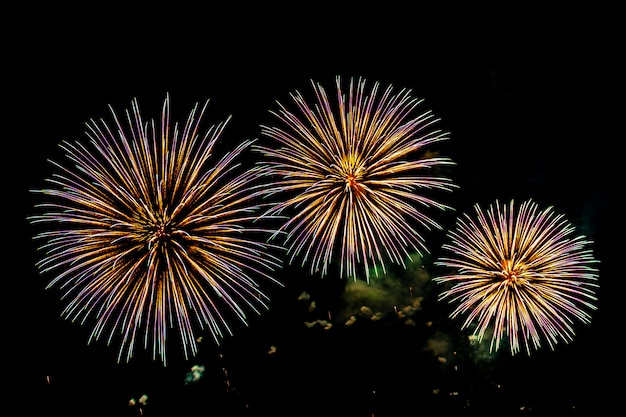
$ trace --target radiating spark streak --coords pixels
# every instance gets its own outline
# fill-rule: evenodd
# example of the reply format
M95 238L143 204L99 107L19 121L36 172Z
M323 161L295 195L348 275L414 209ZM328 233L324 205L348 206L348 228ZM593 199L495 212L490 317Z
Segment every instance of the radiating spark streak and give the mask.
M418 228L441 229L440 225L426 212L431 206L444 211L451 207L434 200L428 193L439 191L452 191L457 185L436 171L454 164L449 158L428 156L427 147L448 139L447 134L434 127L438 121L429 110L414 114L423 101L412 97L409 89L395 92L391 85L380 94L378 82L368 92L365 80L350 81L347 97L342 88L341 77L336 77L336 107L321 85L312 82L315 101L311 105L298 91L290 94L299 112L292 111L279 102L277 110L271 112L281 126L262 126L263 135L273 141L277 146L252 146L265 157L259 165L269 180L266 196L281 198L267 211L267 215L284 215L287 219L274 237L282 235L289 254L289 263L301 257L303 266L309 264L311 273L320 272L323 277L337 255L340 263L340 276L356 279L362 265L369 281L371 268L385 270L385 261L403 265L413 252L429 252Z
M234 316L245 324L247 310L258 313L267 308L268 298L261 289L260 280L282 285L271 274L281 263L272 250L279 249L260 236L276 233L260 223L259 214L264 206L258 193L259 168L243 169L237 161L253 144L254 140L246 140L219 158L213 150L230 118L201 133L201 123L208 101L201 108L196 103L183 127L171 123L169 97L165 97L160 122L144 122L136 99L121 119L110 107L113 123L91 120L87 125L88 144L64 142L60 145L67 159L66 164L51 162L56 171L47 181L47 188L32 190L45 200L36 206L40 213L29 217L30 222L43 228L35 237L43 254L37 265L42 274L54 274L47 287L61 287L66 304L62 316L83 324L94 321L89 341L96 340L107 334L107 343L121 337L118 360L130 360L139 340L166 364L166 346L172 327L180 337L185 357L196 355L196 332L208 329L216 342L232 331L228 321Z
M462 329L476 326L473 335L482 340L489 328L493 329L490 350L496 350L508 338L511 353L516 354L523 345L529 355L532 348L539 349L543 340L553 349L560 339L568 344L575 336L574 322L578 321L586 324L591 321L590 310L596 310L598 278L597 260L593 256L589 241L583 236L574 236L575 228L566 221L563 214L556 214L551 207L541 211L533 200L526 200L517 210L512 200L508 207L497 202L486 211L475 205L475 216L464 215L457 220L456 228L448 233L449 241L442 248L449 254L439 258L435 264L454 270L451 274L434 278L434 282L446 285L439 298L455 305L450 318L465 316Z

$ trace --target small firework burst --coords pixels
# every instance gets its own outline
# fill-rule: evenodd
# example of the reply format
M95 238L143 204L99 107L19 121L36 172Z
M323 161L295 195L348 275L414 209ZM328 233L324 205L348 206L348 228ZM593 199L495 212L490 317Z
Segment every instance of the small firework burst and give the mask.
M377 82L368 90L364 79L350 81L347 97L342 90L342 78L336 77L336 107L320 84L311 82L316 99L311 105L298 91L290 95L299 111L295 113L279 103L279 110L271 112L283 126L262 126L262 134L275 142L277 146L254 146L265 157L261 164L269 179L266 194L280 198L267 213L271 215L284 215L287 219L280 229L291 262L302 255L302 266L310 263L310 272L326 275L330 264L337 258L340 264L339 276L355 278L364 271L368 282L371 273L378 275L380 266L385 272L385 261L404 266L411 252L428 253L420 228L429 229L442 229L427 211L433 207L443 210L451 208L433 199L432 193L452 190L457 187L440 170L454 164L449 158L437 156L429 147L448 139L448 135L435 127L439 120L429 110L417 112L423 101L412 97L410 89L397 92L390 85L382 93Z
M246 323L246 311L260 312L269 299L260 288L259 279L281 285L270 273L281 264L264 234L275 232L257 225L259 205L255 197L256 169L239 170L238 157L253 144L248 140L221 156L213 155L214 147L230 118L201 133L200 124L209 101L192 109L184 126L170 125L170 104L167 96L164 101L160 123L144 123L136 100L132 100L132 110L127 110L125 124L111 108L113 123L92 120L87 123L88 144L62 142L68 164L53 163L56 173L47 180L48 188L33 190L44 200L36 206L39 213L28 218L30 222L45 228L34 235L44 256L36 263L41 272L54 274L47 287L61 287L66 305L62 314L67 319L84 323L93 318L95 322L89 341L96 340L106 333L109 344L116 337L121 338L118 361L130 359L139 340L166 364L166 344L172 327L180 337L185 357L197 354L196 333L207 328L217 343L226 333L233 334L228 322L234 316Z
M492 332L490 350L496 350L507 337L512 355L518 353L522 344L529 355L532 347L538 349L544 339L553 350L559 340L569 343L575 335L574 322L590 323L590 311L595 309L598 272L589 241L583 236L574 236L575 228L551 207L540 211L535 201L527 200L517 210L512 200L508 207L497 202L485 212L475 204L475 218L465 214L457 220L456 228L448 233L449 242L441 247L450 254L440 257L435 264L453 269L455 273L434 278L435 282L447 285L439 298L455 305L450 317L465 316L463 329L475 326L474 334L480 342L487 332Z

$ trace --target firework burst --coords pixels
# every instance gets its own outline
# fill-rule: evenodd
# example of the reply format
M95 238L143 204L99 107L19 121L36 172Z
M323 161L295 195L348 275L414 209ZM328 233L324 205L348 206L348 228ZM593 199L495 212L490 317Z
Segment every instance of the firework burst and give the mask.
M475 218L465 214L457 220L456 228L449 232L449 242L442 247L449 255L439 258L435 264L454 269L455 273L434 278L435 282L448 285L439 298L456 305L449 317L466 316L462 329L475 326L474 335L481 341L487 330L492 331L490 350L498 350L500 344L508 337L511 354L517 354L522 344L529 355L532 347L538 349L544 339L552 349L559 340L569 343L574 337L574 320L589 324L591 318L589 311L595 309L598 274L589 241L583 236L574 236L575 228L564 219L564 215L555 213L551 207L540 211L535 201L527 200L516 210L513 200L508 207L497 202L485 212L475 204Z
M270 274L280 263L264 235L275 231L255 225L261 205L255 201L256 169L239 172L239 156L253 144L247 140L220 157L213 155L215 145L231 117L201 133L200 124L209 100L203 106L195 105L181 131L178 123L170 126L170 104L168 96L164 101L160 123L144 123L136 100L132 100L132 110L126 110L124 124L111 107L113 123L92 120L87 123L88 144L63 142L61 146L69 164L52 163L57 171L47 182L49 187L32 191L46 199L35 207L40 211L28 219L46 228L35 235L44 254L37 264L42 273L55 273L47 287L60 286L66 305L62 314L67 319L84 323L93 318L95 323L88 342L106 335L108 344L116 337L122 338L117 361L131 359L136 344L141 342L166 364L166 344L172 328L176 329L186 358L197 353L197 332L208 328L217 344L225 334L233 334L228 322L234 316L246 323L246 311L260 312L267 307L268 298L260 288L259 279L281 285Z
M278 102L279 110L271 112L284 127L262 126L262 134L276 142L278 146L254 146L264 157L264 173L270 177L266 194L279 196L279 201L272 206L267 214L285 216L286 220L280 229L291 262L302 255L302 266L310 263L310 272L326 275L339 247L340 276L356 278L361 265L369 282L371 269L378 276L378 267L385 271L385 261L404 265L412 252L424 253L428 252L418 228L442 229L426 212L432 206L442 210L450 208L427 195L434 190L450 191L456 187L451 180L438 174L439 169L454 164L449 158L440 157L428 150L429 146L448 139L447 134L434 127L438 121L430 111L415 112L423 101L412 97L410 90L394 91L391 85L381 93L377 82L368 92L365 80L350 81L347 98L342 90L341 77L336 77L337 107L332 104L323 86L311 81L316 100L311 106L298 91L290 95L300 112L293 112Z

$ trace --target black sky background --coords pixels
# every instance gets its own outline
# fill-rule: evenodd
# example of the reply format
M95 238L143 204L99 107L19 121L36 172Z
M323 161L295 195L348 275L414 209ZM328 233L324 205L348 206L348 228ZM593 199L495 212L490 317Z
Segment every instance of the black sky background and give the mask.
M258 6L254 11L235 4L232 10L161 10L157 16L104 7L73 15L56 7L13 15L19 26L7 33L8 101L5 164L7 225L5 286L4 343L11 353L3 355L9 372L3 392L16 415L139 415L138 407L128 407L128 400L148 394L145 416L220 415L264 416L281 415L405 416L441 412L489 415L592 415L620 404L619 392L623 389L621 274L617 267L622 222L616 196L623 191L620 151L624 130L615 128L622 116L619 56L624 50L611 11L576 11L568 14L527 11L524 19L512 11L451 20L449 9L433 13L388 8L356 13L320 8L296 12ZM53 170L47 159L62 160L58 144L63 140L84 140L85 121L109 116L108 104L120 112L136 97L146 118L158 118L165 95L169 93L174 118L182 121L195 103L211 99L204 122L217 122L233 115L222 139L225 145L260 136L260 125L274 122L268 111L279 101L289 103L288 94L296 89L309 94L311 78L333 90L335 76L359 77L412 90L438 117L451 139L440 148L457 163L452 175L460 188L449 197L457 212L440 216L445 229L453 226L455 215L495 201L534 199L541 207L552 206L592 240L600 271L599 305L589 326L578 325L574 342L511 357L505 349L489 361L475 361L457 322L446 319L446 307L435 302L435 291L428 286L415 328L388 321L346 328L337 323L330 331L306 328L302 322L337 312L346 283L330 276L322 280L293 265L280 272L287 286L270 290L273 300L269 311L224 340L220 348L204 341L198 357L185 361L174 353L166 369L139 348L131 364L117 364L116 346L86 345L89 329L61 320L58 293L43 290L46 280L35 271L36 249L27 219L37 199L27 190L40 187ZM437 331L447 335L453 347L444 366L424 346ZM185 375L195 363L206 367L202 380L185 386ZM312 314L296 298L303 291L309 292L319 303ZM431 248L435 257L445 233L433 233ZM276 344L276 355L266 352Z

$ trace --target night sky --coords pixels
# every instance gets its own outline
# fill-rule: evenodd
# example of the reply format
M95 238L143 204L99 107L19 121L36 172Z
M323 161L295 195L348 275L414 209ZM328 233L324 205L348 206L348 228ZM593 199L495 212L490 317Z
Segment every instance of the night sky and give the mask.
M10 91L5 158L9 236L4 251L7 262L3 345L10 373L3 389L14 415L115 416L272 416L280 415L407 416L449 412L459 415L592 415L617 405L623 381L621 351L622 308L618 269L617 202L620 132L615 129L622 81L618 81L616 34L610 14L579 12L567 19L557 14L513 24L508 14L453 24L444 12L430 15L398 10L351 14L328 10L281 17L267 9L247 10L244 18L236 7L230 12L183 10L162 13L156 18L119 10L98 10L71 17L60 9L40 10L23 22L8 53L9 76L5 78ZM61 319L60 291L43 289L47 281L34 267L38 256L29 217L38 198L28 190L41 187L53 169L46 159L61 160L61 140L85 140L85 123L92 118L109 118L108 105L121 112L137 97L145 119L158 118L165 95L170 95L173 118L183 122L194 103L210 99L204 125L233 116L222 137L225 144L260 136L260 125L271 123L276 100L288 104L290 91L311 92L310 79L332 91L337 74L412 90L437 117L451 138L438 149L456 162L451 176L460 187L445 200L456 208L437 217L447 231L458 214L471 211L474 203L532 199L542 207L552 206L593 242L594 257L600 261L598 303L590 325L577 324L574 342L511 357L506 347L489 356L488 341L472 346L459 320L448 320L449 306L437 302L437 287L427 278L438 272L432 263L445 239L445 231L427 234L431 255L424 259L421 279L394 268L385 291L399 309L421 298L410 324L396 315L392 305L383 304L381 321L362 314L354 325L346 327L344 318L372 301L366 288L356 297L355 284L330 276L319 278L298 265L287 265L278 272L285 288L268 288L271 309L259 316L250 316L248 327L234 323L234 333L217 346L206 334L197 357L186 359L172 347L166 368L139 347L130 363L116 363L117 345L86 344L90 328ZM204 368L193 381L186 380L195 365ZM128 404L147 394L147 404Z

